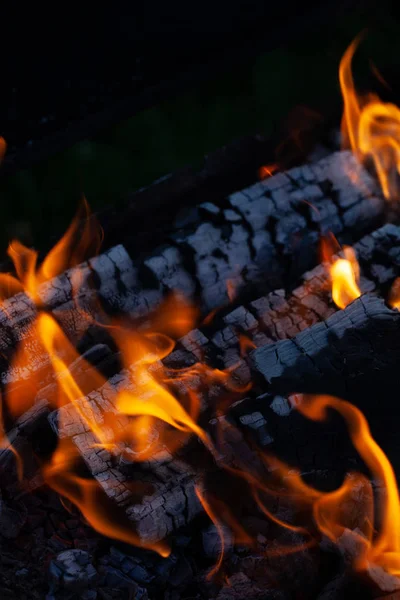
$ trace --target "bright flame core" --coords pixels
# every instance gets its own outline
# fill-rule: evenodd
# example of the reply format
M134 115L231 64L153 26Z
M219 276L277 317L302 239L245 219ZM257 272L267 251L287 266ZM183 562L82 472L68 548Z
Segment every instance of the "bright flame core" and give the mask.
M359 275L359 270L358 263L356 259L354 251L350 248L344 248L344 254L347 258L340 258L335 261L331 267L330 272L332 280L332 299L339 308L343 309L354 300L360 296L361 292L358 285Z
M350 247L344 247L342 251L343 258L336 258L336 252L341 248L333 235L322 239L321 249L322 259L324 263L329 263L329 270L332 286L332 298L335 304L341 309L345 308L349 304L361 295L361 291L359 287L360 271L359 264L354 250Z

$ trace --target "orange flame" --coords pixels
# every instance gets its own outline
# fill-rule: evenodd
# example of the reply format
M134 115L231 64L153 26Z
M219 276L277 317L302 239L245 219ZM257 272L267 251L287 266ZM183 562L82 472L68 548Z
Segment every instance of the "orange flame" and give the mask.
M255 344L249 337L244 334L239 334L239 341L240 353L242 357L246 356L250 351L256 348Z
M109 449L117 447L119 439L116 433L121 414L138 417L138 423L130 423L120 437L130 438L132 444L146 446L148 459L154 452L148 440L151 429L149 419L159 419L177 429L195 433L205 444L209 444L207 436L184 409L177 400L152 377L148 370L149 366L171 350L171 340L163 335L148 334L144 337L129 335L131 342L127 350L128 354L124 360L135 360L132 381L135 391L123 391L118 394L115 403L116 409L114 415L110 415L110 422L100 422L96 410L79 387L67 366L64 356L68 356L68 362L78 356L72 345L53 318L48 314L40 313L36 323L37 334L46 349L57 377L59 393L57 400L59 406L69 401L75 409L77 416L94 435L97 441L96 445ZM63 439L49 465L44 468L44 474L47 482L60 493L76 504L92 526L105 535L136 545L143 545L142 541L126 524L122 526L108 507L104 508L105 498L101 504L99 500L100 492L96 482L83 479L74 473L74 464L77 453ZM94 377L92 389L107 385L102 375L92 370L90 375ZM166 544L150 544L145 545L166 557L169 551Z
M357 260L354 252L352 248L346 247L343 251L346 258L338 258L331 267L330 271L332 279L332 299L339 308L344 308L362 294L358 285L359 275L359 269Z
M363 515L367 517L363 531L366 540L365 547L365 552L358 556L356 562L356 568L363 570L371 563L382 567L393 575L400 575L400 502L395 475L392 467L387 457L372 437L367 421L361 411L350 403L330 396L318 396L304 399L297 407L304 415L313 420L321 421L327 418L329 407L340 413L346 422L352 442L372 474L373 478L383 484L386 494L379 507L380 529L374 538L373 529L370 524L373 520L372 491L369 483L363 476L358 475L354 478L348 477L340 489L325 495L319 496L314 507L315 520L322 531L336 542L343 529L340 519L341 507L357 483L361 482L370 489L369 493L371 504L368 512Z
M371 483L362 474L348 474L340 488L327 493L319 491L306 483L299 474L272 456L265 455L260 463L268 465L270 478L278 481L281 487L267 485L257 465L238 468L226 464L199 423L204 393L221 385L230 393L247 391L248 387L239 388L231 378L233 368L222 371L210 367L204 362L182 369L167 368L161 361L174 350L176 340L195 327L198 311L178 297L172 295L150 319L132 331L132 324L117 322L108 327L120 352L130 383L123 391L115 391L99 372L88 367L91 389L105 388L110 399L110 412L101 415L81 388L68 366L79 358L85 363L54 318L43 311L39 312L28 337L35 340L34 349L23 341L12 365L28 374L23 385L6 393L11 415L19 414L34 401L40 381L30 373L30 363L38 346L48 355L58 394L50 400L56 408L68 403L73 407L76 417L95 438L94 445L119 453L127 446L134 451L128 455L135 461L151 460L163 447L174 453L193 434L201 441L222 468L244 480L261 513L276 525L307 538L305 542L271 551L282 553L295 552L313 544L315 531L285 521L270 510L267 499L280 493L284 482L288 497L310 512L319 531L338 544L346 528L360 531L361 549L353 564L357 570L367 570L372 563L400 577L400 502L394 473L389 461L372 437L366 419L358 409L349 403L329 396L304 397L295 406L305 416L316 421L325 420L330 408L339 412L346 421L352 442L374 477L382 483L387 493L379 505L379 522L375 523L374 497ZM351 61L358 42L356 38L342 58L339 74L344 100L343 132L351 148L365 157L372 157L386 198L397 196L396 178L400 168L400 110L390 104L383 104L375 97L361 98L356 94L351 72ZM49 462L42 467L45 481L59 493L77 506L90 524L101 533L115 539L152 549L164 557L170 553L165 542L144 544L125 517L119 514L95 481L77 475L78 450L68 440L62 439ZM14 240L7 251L14 262L17 277L7 274L0 274L0 299L24 290L38 308L42 308L40 286L69 267L81 262L87 253L97 249L100 236L84 202L85 226L81 226L82 213L77 216L63 237L38 267L38 253ZM332 299L342 309L360 295L358 262L352 248L343 248L343 258L337 258L338 245L333 235L323 248L324 258L331 263ZM226 521L238 542L256 546L255 540L220 499L208 497L196 486L197 496L221 537L221 553L208 578L220 571L224 559L225 543L222 523ZM226 281L228 296L232 302L236 297L239 279ZM241 352L245 354L254 346L250 339L239 336ZM1 404L0 409L0 447L9 447L2 422ZM260 170L260 177L269 176L277 169L277 165L267 165ZM5 149L0 137L0 159ZM391 305L400 307L397 295ZM355 515L348 509L356 504Z
M89 207L85 199L84 199L74 219L62 238L49 252L39 267L37 268L38 252L25 246L16 240L11 242L8 249L8 253L14 264L17 276L16 278L8 274L0 274L0 294L2 298L23 290L27 293L36 304L41 305L39 290L40 285L58 275L67 269L77 265L89 256L97 255L102 239L102 231L95 220L90 215Z
M74 471L75 462L78 457L77 451L64 439L59 445L50 462L43 469L44 478L48 485L79 508L85 518L94 529L106 536L126 543L151 549L166 557L171 553L167 544L163 542L147 544L137 536L125 515L120 514L107 498L96 481L77 476Z
M396 279L393 284L389 293L389 297L388 301L390 306L399 310L400 310L400 278L396 278Z
M279 168L277 164L276 163L272 163L260 167L259 172L259 179L262 180L266 179L270 177L275 173L277 172Z
M355 89L351 68L352 59L362 37L360 34L350 45L344 54L340 64L339 73L340 84L344 102L344 112L342 122L342 132L344 144L360 155L364 160L368 157L372 158L383 193L386 199L398 199L399 193L398 176L400 172L400 109L393 104L383 102L374 94L362 96L358 94Z
M337 258L332 254L340 247L332 233L331 236L322 239L321 250L322 248L322 261L331 263L329 269L332 285L332 299L337 306L342 309L362 294L358 284L360 277L360 271L358 262L354 250L350 247L344 247L342 251L344 256L343 258Z
M195 492L205 511L208 516L215 526L217 530L221 543L221 549L216 563L212 569L208 572L207 577L208 580L212 579L221 568L223 562L225 551L225 543L224 532L219 520L217 516L214 512L211 506L201 491L199 486L195 486Z

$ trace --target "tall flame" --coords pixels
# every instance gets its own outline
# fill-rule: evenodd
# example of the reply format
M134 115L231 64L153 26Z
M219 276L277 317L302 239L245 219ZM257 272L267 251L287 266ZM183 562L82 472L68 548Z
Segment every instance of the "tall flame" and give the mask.
M84 198L72 223L63 236L49 252L40 266L37 266L38 252L25 246L16 240L11 242L8 249L8 253L14 264L17 277L6 274L0 274L0 295L4 298L19 291L25 291L36 304L40 305L39 286L43 283L53 278L69 268L81 263L84 259L97 254L102 240L102 230L90 214L89 207Z
M350 45L342 57L339 70L339 79L344 102L344 111L342 123L342 132L344 144L350 148L364 159L371 158L375 167L385 199L399 199L400 147L400 109L392 103L383 103L375 93L362 96L356 92L351 69L351 65L354 54L363 36L359 35Z

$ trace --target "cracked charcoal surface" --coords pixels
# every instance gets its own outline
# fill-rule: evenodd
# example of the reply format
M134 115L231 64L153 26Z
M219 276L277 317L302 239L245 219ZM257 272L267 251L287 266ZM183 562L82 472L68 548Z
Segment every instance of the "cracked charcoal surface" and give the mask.
M395 371L398 367L400 343L399 335L400 323L400 313L387 307L382 299L366 294L353 302L345 309L337 312L324 322L316 324L300 333L290 340L285 340L256 350L253 355L253 364L277 393L304 392L315 392L328 393L342 397L346 397L351 389L357 386L357 382L379 372Z
M250 303L249 307L240 306L223 316L214 335L198 330L192 331L179 341L178 347L164 361L165 366L180 367L193 364L207 355L217 356L224 367L235 366L235 376L242 384L251 381L251 372L248 362L241 357L238 341L238 334L243 333L257 346L273 347L276 341L296 336L302 331L307 334L309 326L338 313L331 300L327 269L320 265L305 275L304 284L286 300L283 290L275 292ZM138 526L139 533L157 539L181 526L198 514L200 508L193 492L194 473L166 453L156 465L155 473L138 473L137 477L153 485L153 495L145 497L145 502L126 509L130 517ZM97 451L91 447L95 441L87 426L77 417L72 407L67 406L59 410L62 427L58 432L61 437L72 437L87 466L109 496L128 508L132 497L129 487L133 472L118 457L123 451L122 445L112 454L103 450ZM360 263L376 261L396 267L397 263L396 243L400 245L400 229L392 225L388 225L362 239L356 247L356 252L360 248ZM250 403L244 414L238 415L237 422L258 445L269 446L274 440L271 427L271 410L280 415L286 414L276 398L266 419L264 409L260 412ZM128 372L124 371L111 379L108 386L103 390L94 391L88 396L96 422L104 429L106 425L105 415L116 411L113 401L118 390L132 388ZM363 280L364 289L372 290L382 282L378 281ZM127 417L120 416L118 423L121 428L127 425ZM173 473L174 482L171 486L171 465L179 474ZM189 512L182 517L182 506L189 506ZM114 434L110 431L111 440Z

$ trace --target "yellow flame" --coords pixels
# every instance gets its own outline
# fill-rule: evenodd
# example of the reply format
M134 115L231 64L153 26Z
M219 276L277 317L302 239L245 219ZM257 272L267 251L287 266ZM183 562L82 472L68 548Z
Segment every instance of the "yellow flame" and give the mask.
M40 266L37 266L38 252L25 246L15 239L11 242L8 249L8 253L14 264L17 277L6 274L0 274L0 297L4 298L23 290L29 295L36 304L40 305L39 287L43 283L58 275L67 269L81 263L84 259L97 254L102 240L103 233L97 222L90 214L89 207L85 199L84 199L75 217L64 235L50 251L45 258Z
M350 248L345 248L344 251L346 258L338 258L333 264L330 269L330 272L332 280L332 299L339 308L343 309L354 300L360 296L361 292L358 285L359 273L358 263L357 262L354 251Z
M342 309L361 295L361 291L359 287L360 272L359 265L355 252L351 247L344 247L342 251L344 258L335 258L336 254L341 247L332 233L330 236L324 237L321 241L321 252L323 263L330 263L329 270L332 286L332 299L337 306Z

